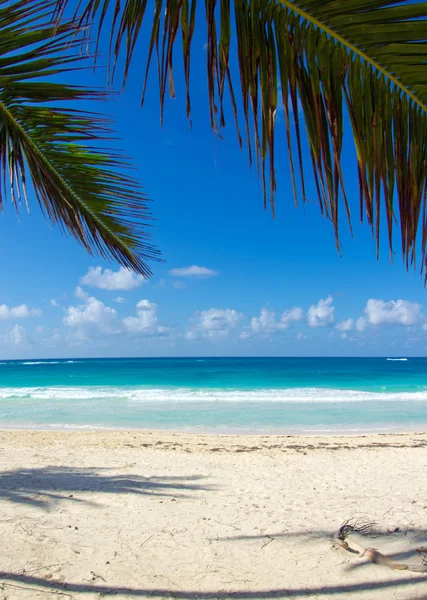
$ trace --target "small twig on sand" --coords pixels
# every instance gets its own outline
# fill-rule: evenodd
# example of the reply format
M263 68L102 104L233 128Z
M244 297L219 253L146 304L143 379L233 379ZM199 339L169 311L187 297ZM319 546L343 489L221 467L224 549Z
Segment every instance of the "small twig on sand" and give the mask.
M106 579L101 576L97 574L93 571L90 571L90 572L93 577L93 578L100 579L105 582L106 582Z
M427 565L427 548L421 547L417 548L416 549L416 550L422 561L423 566L424 565Z
M268 541L267 541L261 546L261 550L262 549L273 541L274 541L274 537L272 537L268 535L267 534Z
M151 535L143 541L140 545L141 548L144 545L157 534L154 533Z
M69 593L56 590L51 590L31 587L23 586L18 585L4 582L0 582L0 589L5 589L5 587L22 590L29 591L34 591L39 593L44 592L42 593L47 593L54 594L58 596L65 596L71 598L75 597Z

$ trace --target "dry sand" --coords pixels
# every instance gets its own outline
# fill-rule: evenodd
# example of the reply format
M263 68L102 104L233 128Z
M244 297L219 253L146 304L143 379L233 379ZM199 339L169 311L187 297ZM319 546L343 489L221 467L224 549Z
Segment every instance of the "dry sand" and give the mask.
M406 562L420 562L414 547L427 545L427 434L394 434L331 438L272 436L219 436L132 432L20 432L0 431L0 599L105 598L137 598L224 599L233 598L404 599L427 598L427 575L398 572L367 562L355 555L331 548L331 536L344 520L357 515L377 522L385 531L400 528L396 533L379 537L370 544Z

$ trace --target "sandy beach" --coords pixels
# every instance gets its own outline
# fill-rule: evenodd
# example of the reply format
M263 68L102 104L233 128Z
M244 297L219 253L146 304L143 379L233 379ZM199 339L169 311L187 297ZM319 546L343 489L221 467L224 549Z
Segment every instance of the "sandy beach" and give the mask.
M331 546L331 536L347 518L360 517L376 522L384 533L370 544L396 559L421 563L414 548L427 545L427 433L390 434L353 437L225 436L109 431L79 433L2 431L0 435L0 513L1 526L0 599L114 598L299 598L398 599L427 598L427 574L395 571Z

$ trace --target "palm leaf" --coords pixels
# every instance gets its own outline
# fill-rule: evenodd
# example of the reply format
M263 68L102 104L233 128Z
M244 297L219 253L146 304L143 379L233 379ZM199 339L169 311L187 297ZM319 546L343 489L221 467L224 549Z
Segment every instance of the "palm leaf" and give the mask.
M321 210L334 224L337 243L340 206L351 216L341 164L345 115L349 115L357 156L357 169L360 191L360 216L366 215L379 246L381 210L385 214L391 250L393 224L399 218L403 255L407 265L415 260L417 238L421 241L422 270L426 261L427 223L426 209L427 91L427 3L394 0L204 0L207 28L207 72L211 125L215 131L225 125L224 90L228 88L240 140L239 117L243 116L250 162L254 152L262 174L265 201L269 198L274 212L276 113L280 96L284 108L285 138L289 153L294 197L306 199L301 142L302 133L298 109L301 104L313 172ZM196 0L156 0L154 14L150 11L152 34L148 46L148 69L154 50L158 56L161 115L167 87L173 95L173 49L181 32L187 100L187 114L190 114L190 68L191 46L196 20ZM147 5L146 0L80 0L81 23L89 26L98 23L98 37L110 11L112 18L111 34L112 74L122 50L125 54L124 79L127 74ZM234 80L230 49L232 42L237 46L239 80ZM70 0L57 0L57 14L62 15ZM295 163L300 173L300 190L297 184ZM293 145L291 120L295 131L296 149ZM236 89L240 86L239 104Z
M114 259L124 266L149 276L150 270L145 261L157 257L157 252L148 242L144 223L149 217L145 198L136 180L122 173L129 163L119 152L101 147L100 143L111 138L109 121L99 115L77 110L74 106L77 100L99 100L108 97L104 92L55 82L54 77L76 68L83 57L79 50L75 24L65 23L56 28L52 24L52 16L55 3L36 0L23 0L12 2L0 0L0 164L4 182L0 189L0 203L9 196L19 212L22 198L28 206L26 183L30 179L39 203L48 219L76 238L89 252Z

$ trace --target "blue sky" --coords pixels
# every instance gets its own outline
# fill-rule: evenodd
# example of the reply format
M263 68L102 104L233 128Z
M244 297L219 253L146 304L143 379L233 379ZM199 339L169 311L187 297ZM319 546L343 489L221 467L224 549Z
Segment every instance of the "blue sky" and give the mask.
M310 172L307 168L308 191L314 202L294 208L280 112L278 116L277 158L278 184L275 221L264 208L260 183L255 170L249 170L245 151L240 152L231 120L221 140L209 130L203 38L196 36L192 78L193 130L186 121L183 88L178 84L178 99L166 103L164 128L159 127L158 94L154 77L144 109L139 108L141 68L134 68L125 92L108 106L95 107L116 117L121 148L134 160L156 219L152 240L161 249L165 263L152 265L154 276L148 283L114 265L90 256L72 240L47 224L31 196L32 215L21 214L19 223L9 203L0 218L0 246L3 262L0 295L0 359L34 357L255 355L318 356L424 355L427 338L427 302L423 281L418 272L406 272L398 252L391 266L385 236L378 263L369 226L357 224L358 192L353 147L348 138L344 151L344 168L354 220L354 240L350 236L344 219L341 228L342 258L337 254L331 225L320 217ZM88 83L104 84L105 73L83 75Z

